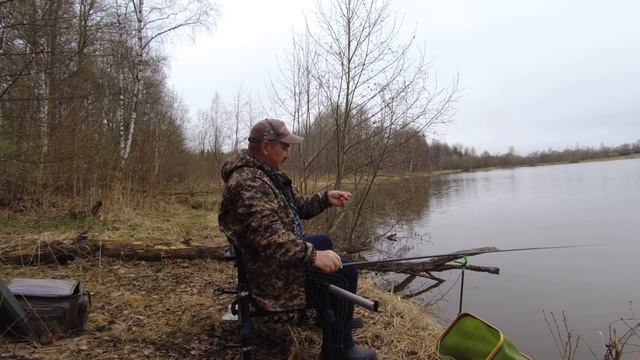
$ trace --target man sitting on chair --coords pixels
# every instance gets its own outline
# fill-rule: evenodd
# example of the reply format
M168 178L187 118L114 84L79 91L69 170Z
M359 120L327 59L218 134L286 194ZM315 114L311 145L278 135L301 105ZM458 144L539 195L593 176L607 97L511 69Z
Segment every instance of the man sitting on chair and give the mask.
M343 191L322 191L307 197L299 196L295 193L290 180L281 170L281 166L287 158L290 145L300 143L304 139L289 132L284 122L274 119L265 119L255 124L251 130L248 149L224 164L221 174L225 184L219 215L219 226L240 253L244 263L253 298L257 306L269 311L295 310L306 306L306 295L317 304L319 294L308 285L312 281L333 284L355 293L357 286L357 272L354 266L342 267L343 262L349 262L333 251L330 238L323 235L305 236L302 220L312 218L331 206L344 207L351 199L351 194ZM333 351L340 359L367 360L377 359L375 350L355 345L352 338L353 303L331 295L331 305L336 318L332 341Z

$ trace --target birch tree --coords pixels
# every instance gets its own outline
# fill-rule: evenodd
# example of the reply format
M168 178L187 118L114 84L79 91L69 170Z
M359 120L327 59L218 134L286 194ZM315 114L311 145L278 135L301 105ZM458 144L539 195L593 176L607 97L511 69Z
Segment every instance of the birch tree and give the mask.
M121 106L119 111L120 121L119 127L121 164L124 165L129 157L137 123L140 119L140 111L144 90L144 77L146 72L150 71L148 59L151 55L151 45L172 33L187 28L209 27L216 10L208 0L169 1L157 0L129 0L121 4L117 4L118 18L124 19L120 27L125 37L133 37L134 47L132 72L132 87L130 97L131 101L128 119L124 119L125 109L125 98L124 89L125 73L121 74L120 83L121 90L120 94ZM134 22L132 35L126 20Z

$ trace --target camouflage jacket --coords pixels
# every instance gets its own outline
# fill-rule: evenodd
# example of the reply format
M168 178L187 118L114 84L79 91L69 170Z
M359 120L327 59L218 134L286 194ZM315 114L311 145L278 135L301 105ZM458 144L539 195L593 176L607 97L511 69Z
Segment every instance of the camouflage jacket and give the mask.
M250 156L246 151L224 164L221 175L225 183L218 219L220 229L241 253L247 272L247 278L255 301L262 308L273 311L295 309L304 306L305 302L304 282L305 278L305 268L312 265L315 260L315 250L312 245L297 238L294 216L283 194L287 190L283 186L290 187L290 183L283 185L282 178L289 180L282 172L273 169ZM329 206L326 192L322 191L307 197L301 197L293 192L299 216L303 219L308 219L320 213Z

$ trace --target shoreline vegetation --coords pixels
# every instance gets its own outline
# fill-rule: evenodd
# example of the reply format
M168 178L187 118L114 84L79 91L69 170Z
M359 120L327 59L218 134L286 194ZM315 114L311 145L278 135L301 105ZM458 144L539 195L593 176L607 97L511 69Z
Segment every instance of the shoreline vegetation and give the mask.
M544 166L563 165L585 163L607 161L612 161L632 159L640 159L640 153L631 153L633 154L621 155L616 155L600 158L594 158L571 160L565 160L541 163L528 163L508 165L482 167L474 168L451 169L443 170L435 170L430 172L408 173L390 175L386 174L379 177L378 181L393 180L400 178L437 176L454 174L456 173L501 170L505 170L526 167L535 167Z
M0 263L0 272L4 281L14 277L71 278L81 280L92 293L93 305L87 332L68 338L54 339L48 344L36 345L5 338L0 338L0 355L14 359L129 358L234 358L238 353L234 350L214 351L218 344L237 339L235 323L220 321L232 299L228 296L214 297L211 292L215 287L233 286L235 273L232 263L206 260L166 260L158 262L130 261L111 259L91 258L77 260L65 265L18 266ZM34 209L18 211L7 207L0 209L0 230L4 234L0 252L16 246L27 248L44 241L73 239L87 230L92 239L107 243L127 242L162 247L177 248L197 245L212 246L223 245L227 243L217 228L217 194L190 195L186 193L146 203L136 209L114 200L106 201L99 215L83 217L61 205L50 209ZM359 288L360 293L380 301L382 313L373 314L357 310L365 318L366 326L355 333L356 341L375 347L383 358L436 359L433 349L434 342L444 326L426 306L377 288L365 272ZM288 324L259 324L256 336L256 358L316 359L320 350L321 332L311 321L300 326ZM440 176L460 171L443 171L427 174L403 174L378 177L379 182L393 181L408 176Z
M229 295L217 297L212 294L213 288L233 286L236 274L232 263L212 260L166 260L157 262L131 261L96 257L87 259L77 259L67 264L29 266L11 265L0 262L0 272L3 281L19 277L52 278L71 278L81 280L92 294L93 303L87 331L68 338L53 339L45 344L37 345L4 337L0 338L0 356L15 359L82 359L149 358L238 359L238 350L215 351L218 344L237 341L236 323L220 320L233 299ZM217 195L206 194L195 196L186 195L172 196L166 200L147 204L136 209L106 200L99 216L78 218L78 211L71 211L60 204L54 208L17 211L7 208L0 209L0 230L4 234L0 254L15 246L25 249L50 240L70 240L87 231L90 237L103 243L130 243L175 248L197 245L213 246L226 244L226 240L217 229ZM359 287L359 293L380 301L382 310L377 315L357 310L365 319L367 325L354 334L358 342L377 348L383 358L434 359L432 344L442 328L424 306L379 289L364 275ZM322 335L311 319L301 326L291 323L275 324L256 322L255 359L318 359Z

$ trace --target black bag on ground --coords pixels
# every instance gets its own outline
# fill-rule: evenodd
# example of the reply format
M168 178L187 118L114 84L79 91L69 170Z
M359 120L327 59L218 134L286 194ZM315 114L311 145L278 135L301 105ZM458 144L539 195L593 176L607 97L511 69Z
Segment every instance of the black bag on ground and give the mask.
M48 340L59 335L84 330L87 324L91 301L90 293L77 280L67 279L24 279L18 278L11 281L6 285L22 307L31 326L32 336L37 341Z

